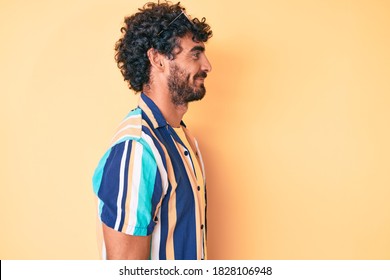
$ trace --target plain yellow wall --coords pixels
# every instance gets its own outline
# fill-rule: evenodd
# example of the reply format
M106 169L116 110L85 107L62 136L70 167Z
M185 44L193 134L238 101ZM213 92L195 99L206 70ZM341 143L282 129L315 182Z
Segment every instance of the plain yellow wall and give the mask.
M199 141L203 152L208 175L209 255L211 259L390 259L390 253L390 109L390 2L377 0L363 1L342 0L214 1L182 1L190 15L207 17L215 35L207 45L207 53L214 67L206 82L207 94L203 101L192 104L184 119ZM0 2L0 120L1 128L0 151L0 259L98 259L98 253L95 235L95 203L91 185L92 173L120 120L136 105L138 97L128 90L113 59L113 47L120 34L123 17L136 11L145 1L78 1L74 0L6 1Z

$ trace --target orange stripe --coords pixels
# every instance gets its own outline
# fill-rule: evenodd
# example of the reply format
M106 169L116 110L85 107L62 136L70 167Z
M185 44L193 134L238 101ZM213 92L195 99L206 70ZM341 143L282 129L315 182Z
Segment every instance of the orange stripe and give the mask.
M156 120L152 111L151 110L144 101L143 101L141 97L139 100L139 106L146 114L149 118L155 128L158 127L158 124Z
M140 128L129 128L125 130L124 130L115 136L116 137L112 139L111 145L113 145L121 138L125 136L132 136L137 137L138 133L139 135Z
M167 167L168 177L172 187L168 206L168 226L169 226L168 230L166 248L166 253L167 259L175 259L174 252L174 237L173 239L174 230L177 221L176 200L176 192L177 184L173 168L171 161L169 157L167 157Z
M171 161L167 151L164 145L160 141L155 134L153 130L150 131L153 137L158 141L160 145L163 150L166 160L168 181L171 183L172 190L171 191L168 207L168 225L169 225L166 244L166 255L167 259L174 259L174 242L173 237L174 229L176 225L177 218L176 211L176 191L177 183L175 177L175 175ZM162 197L159 203L156 208L155 216L157 216L160 206L162 202ZM149 127L146 121L143 120L143 125Z
M184 132L189 143L191 147L193 152L198 153L198 151L195 142L196 141L195 139L188 129L183 126L182 127ZM201 174L202 174L204 178L204 176L202 168L202 163L200 159L200 157L195 154L195 157L198 163L200 168L201 168Z
M141 120L142 116L141 114L136 114L138 115L133 115L122 121L117 128L117 132L118 131L128 125L139 125L141 124Z

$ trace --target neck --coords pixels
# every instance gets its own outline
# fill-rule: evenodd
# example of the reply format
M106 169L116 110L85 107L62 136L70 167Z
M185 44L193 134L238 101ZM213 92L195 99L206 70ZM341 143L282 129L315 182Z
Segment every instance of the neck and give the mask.
M157 90L152 86L144 86L143 92L154 102L159 109L166 120L172 127L180 127L181 120L188 109L188 104L178 105L173 104L171 98L171 93L167 90Z

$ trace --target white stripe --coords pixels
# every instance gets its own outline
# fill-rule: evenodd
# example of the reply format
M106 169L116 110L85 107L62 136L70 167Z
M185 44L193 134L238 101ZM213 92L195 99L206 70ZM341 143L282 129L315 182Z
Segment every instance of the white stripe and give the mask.
M140 128L143 126L139 125L126 125L126 126L116 132L114 136L112 138L111 142L115 139L117 135L121 133L123 131L129 128Z
M158 260L159 258L160 243L161 237L161 223L157 221L157 225L156 223L152 236L151 253L151 259L154 260ZM161 211L159 210L157 215L158 221L162 220L161 219Z
M142 160L143 146L139 142L135 142L134 155L133 172L131 175L131 199L129 205L129 209L126 210L129 212L129 223L125 233L133 235L135 227L137 223L138 198L139 192L140 180L141 176Z
M123 195L124 183L124 178L126 159L127 155L128 145L129 141L126 141L125 144L124 150L121 161L120 169L119 188L117 200L117 214L116 221L114 229L117 230L119 229L119 226L121 219L122 208L121 207Z
M97 210L99 217L100 222L101 220L101 211L103 204L102 206L103 202L99 199L98 200L98 205Z
M167 171L164 166L161 156L152 139L150 136L143 132L142 133L142 138L148 143L150 148L151 148L156 161L159 172L161 176L163 192L163 195L165 195L167 191L168 187L168 178Z

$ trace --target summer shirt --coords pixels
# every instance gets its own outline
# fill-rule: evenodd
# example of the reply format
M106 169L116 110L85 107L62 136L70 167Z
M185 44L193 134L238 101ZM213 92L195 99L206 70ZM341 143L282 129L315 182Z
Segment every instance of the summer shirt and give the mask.
M191 135L183 122L177 132L169 125L154 102L142 92L138 107L129 113L121 123L111 143L110 147L101 159L95 171L93 178L94 191L98 198L99 217L102 222L112 229L131 235L142 236L152 235L150 259L206 259L206 196L204 167L196 139ZM105 258L105 250L103 245L103 258Z

